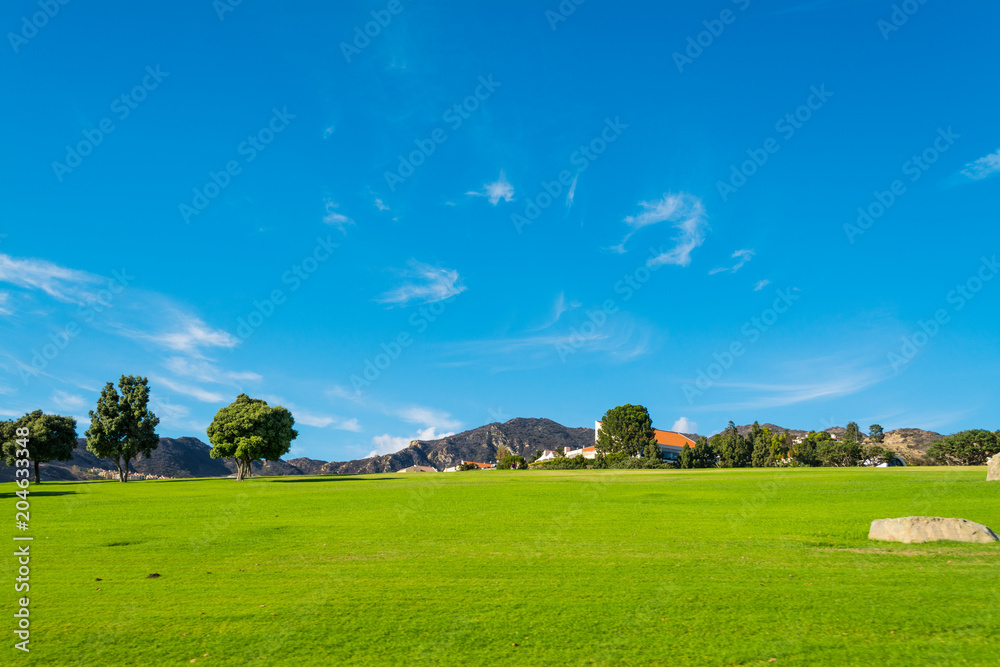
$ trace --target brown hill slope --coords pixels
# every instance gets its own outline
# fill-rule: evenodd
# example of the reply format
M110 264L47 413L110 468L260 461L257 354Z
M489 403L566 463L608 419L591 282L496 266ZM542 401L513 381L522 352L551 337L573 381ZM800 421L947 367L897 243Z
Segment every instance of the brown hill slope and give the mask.
M503 423L494 423L434 441L414 441L405 449L397 453L353 461L330 463L322 467L321 473L365 473L390 472L414 465L431 466L439 470L456 465L462 460L485 462L495 461L497 448L501 445L507 445L514 453L528 458L535 450L554 449L568 446L574 448L590 446L594 440L593 428L568 428L548 419L516 418Z

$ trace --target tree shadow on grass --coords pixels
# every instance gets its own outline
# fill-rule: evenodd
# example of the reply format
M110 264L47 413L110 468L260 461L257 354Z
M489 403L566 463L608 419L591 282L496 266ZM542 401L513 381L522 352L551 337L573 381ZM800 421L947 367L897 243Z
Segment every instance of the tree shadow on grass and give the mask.
M295 476L288 476L265 478L271 481L281 483L302 483L325 482L348 481L398 481L399 478L393 477L365 478L358 476L336 475L309 477L304 478Z
M77 491L39 491L31 490L29 497L32 498L40 496L52 496L75 495ZM15 492L2 492L0 495L0 500L15 497Z

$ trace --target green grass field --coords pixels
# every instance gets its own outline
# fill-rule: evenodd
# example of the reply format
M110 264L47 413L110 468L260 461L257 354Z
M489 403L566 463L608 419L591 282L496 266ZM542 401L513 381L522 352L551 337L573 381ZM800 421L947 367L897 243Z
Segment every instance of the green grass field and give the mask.
M31 655L5 647L2 664L85 665L255 664L668 665L833 665L1000 664L1000 545L941 543L917 545L870 543L866 535L872 519L912 515L956 516L1000 528L1000 484L985 482L985 468L492 472L223 480L51 483L32 487ZM12 483L0 486L11 527L15 514ZM16 565L12 554L2 558L3 581L13 582ZM5 610L14 611L16 595L6 582Z

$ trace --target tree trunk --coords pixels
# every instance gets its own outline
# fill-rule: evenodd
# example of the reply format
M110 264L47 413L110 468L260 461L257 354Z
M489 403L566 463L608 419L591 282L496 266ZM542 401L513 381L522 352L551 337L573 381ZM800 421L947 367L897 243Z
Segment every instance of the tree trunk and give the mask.
M39 461L35 459L34 463L35 483L37 484L41 483L40 482Z
M120 459L116 459L116 465L119 471L119 481L122 483L127 483L128 479L128 461L126 460L123 465Z
M247 475L249 467L249 463L242 459L236 459L237 471L237 481L243 481Z

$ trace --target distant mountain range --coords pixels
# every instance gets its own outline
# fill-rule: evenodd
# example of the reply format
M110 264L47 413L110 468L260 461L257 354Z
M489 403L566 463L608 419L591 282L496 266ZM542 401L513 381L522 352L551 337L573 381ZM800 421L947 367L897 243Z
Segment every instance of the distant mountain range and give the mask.
M505 445L516 454L529 458L536 450L588 447L594 443L594 429L565 427L551 420L534 418L516 418L503 423L494 423L434 441L412 441L408 447L393 454L343 462L332 462L303 458L253 464L253 474L271 476L286 475L359 474L393 472L414 465L434 467L439 470L458 464L462 460L488 462L496 460L497 447ZM133 462L132 470L143 474L174 478L215 477L228 476L235 473L235 464L230 460L212 459L209 455L210 447L196 437L161 438L158 447L149 459L140 458ZM116 470L112 461L99 458L87 451L85 439L80 439L71 461L42 464L40 469L43 480L83 480L100 478L90 470ZM885 445L910 463L926 462L926 448L943 435L918 429L899 429L886 433ZM809 431L789 429L771 424L761 424L778 433L788 433L792 437L806 435ZM0 465L0 481L13 481L14 468ZM838 436L845 431L840 426L826 430ZM737 427L741 433L748 433L751 425ZM693 440L698 434L685 434Z

